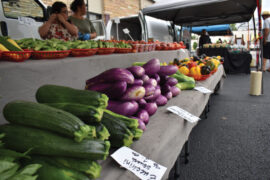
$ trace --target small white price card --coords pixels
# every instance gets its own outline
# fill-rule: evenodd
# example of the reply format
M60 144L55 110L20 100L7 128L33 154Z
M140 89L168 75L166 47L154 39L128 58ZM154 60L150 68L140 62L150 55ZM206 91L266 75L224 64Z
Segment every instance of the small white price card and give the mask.
M133 173L138 177L143 180L160 180L166 171L168 169L165 167L160 165L153 161L148 159L142 155L137 152L136 152L129 148L124 146L119 149L110 156L121 165Z
M129 34L130 31L126 28L124 30L123 28L123 32L126 34Z
M204 94L212 93L212 91L204 87L196 87L193 89L197 89L195 90L202 92Z
M167 110L175 114L176 114L186 120L192 123L194 123L200 120L200 118L195 116L183 109L176 106L170 106L172 107L168 107Z

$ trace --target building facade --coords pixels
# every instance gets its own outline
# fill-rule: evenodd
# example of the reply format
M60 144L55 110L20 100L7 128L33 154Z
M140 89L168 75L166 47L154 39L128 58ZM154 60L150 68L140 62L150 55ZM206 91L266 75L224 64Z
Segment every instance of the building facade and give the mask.
M99 19L103 18L106 22L111 18L126 16L137 14L138 14L139 10L140 10L150 5L154 4L155 0L88 0L88 9L90 17L90 19ZM42 0L47 6L51 6L56 0ZM61 1L67 4L68 8L69 8L72 1L73 0L58 0L56 1ZM87 2L87 0L84 1Z

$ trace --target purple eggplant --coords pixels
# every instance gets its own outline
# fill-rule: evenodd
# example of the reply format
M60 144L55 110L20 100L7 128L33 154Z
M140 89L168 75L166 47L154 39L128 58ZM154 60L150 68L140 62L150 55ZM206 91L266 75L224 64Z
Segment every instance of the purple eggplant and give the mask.
M145 86L144 84L145 92L145 96L149 96L153 94L154 94L155 90L155 87L151 84L146 84Z
M145 99L141 98L143 99L141 99L137 101L139 105L140 108L144 108L147 103Z
M124 81L128 83L129 84L133 84L134 82L134 77L131 72L125 69L119 68L114 68L110 69L86 81L86 85L90 86L94 84L97 84L107 82L115 82Z
M167 104L167 100L168 101L166 97L162 95L161 95L156 99L156 103L158 106L162 106Z
M146 91L144 87L143 86L139 86L136 85L129 87L121 98L121 100L125 101L138 100L144 97L146 93Z
M150 78L149 77L148 75L144 75L140 78L142 79L144 83L148 82Z
M146 130L146 126L144 122L142 122L144 121L138 118L139 117L129 116L129 118L136 119L137 120L139 125L138 128L139 128L144 131Z
M137 117L142 120L145 124L148 124L149 120L149 115L147 111L143 109L139 109L139 110L136 115L136 117Z
M144 109L147 111L150 116L154 114L157 110L157 104L154 102L150 102L152 103L147 103Z
M131 116L135 114L138 110L138 105L135 105L134 102L125 102L113 101L109 100L108 104L107 109L119 114L126 116Z
M135 78L139 78L143 76L145 73L145 69L143 67L139 66L134 66L127 68L134 76Z
M145 74L149 75L150 76L155 74L159 72L160 70L160 61L158 59L154 58L155 59L152 59L145 64L144 63L143 67L145 70Z
M151 77L153 78L157 81L158 85L160 82L160 76L157 74L155 74Z
M151 78L146 82L146 84L150 84L154 86L155 88L157 85L157 81L155 79Z
M117 99L121 97L125 92L127 88L127 83L124 81L118 81L120 82L112 83L107 83L95 84L91 86L88 86L87 90L92 90L100 92L105 94L111 99Z
M168 85L166 84L161 87L161 91L163 95L168 92L170 92L171 87Z
M171 88L172 96L174 97L180 94L181 91L178 87L174 86L172 87Z
M133 85L143 86L142 85L144 84L143 80L139 79L135 79Z
M153 94L149 96L144 97L144 99L148 102L154 102L159 95L161 95L161 90L159 89L155 89L155 90L154 94Z
M164 84L168 84L170 86L175 86L178 82L178 80L177 79L172 77L168 77L166 80L166 83Z
M163 85L166 83L168 76L160 76L160 83L158 84Z
M168 99L166 100L170 100L172 97L172 92L168 91L170 92L165 93L164 96Z
M96 91L98 92L102 92L102 93L106 91L106 90L111 88L113 85L112 83L101 83L97 84L94 84L90 86L91 85L86 85L85 89L88 90Z
M164 76L165 76L168 75L166 76L172 75L176 73L178 69L177 66L171 65L167 65L169 66L161 66L159 71L158 74Z

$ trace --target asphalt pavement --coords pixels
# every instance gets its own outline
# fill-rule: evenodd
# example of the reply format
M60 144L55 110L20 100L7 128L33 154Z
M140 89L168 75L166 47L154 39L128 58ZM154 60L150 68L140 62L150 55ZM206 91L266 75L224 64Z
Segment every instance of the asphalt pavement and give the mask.
M197 126L193 129L189 139L189 164L184 164L182 160L179 167L179 176L172 179L183 180L270 180L270 72L264 72L264 94L260 96L253 96L249 95L250 83L250 74L241 74L227 75L222 88L219 92L219 95L212 95L210 102L210 111L207 119L201 120Z

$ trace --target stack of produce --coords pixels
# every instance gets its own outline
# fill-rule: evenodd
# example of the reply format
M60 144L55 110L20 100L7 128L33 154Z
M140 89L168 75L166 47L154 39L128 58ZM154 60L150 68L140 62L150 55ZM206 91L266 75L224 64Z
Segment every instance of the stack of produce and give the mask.
M155 42L156 46L156 50L174 50L181 49L185 49L186 47L183 42L183 41L178 42L180 43L175 42L171 43L167 43L158 41Z
M193 77L196 80L204 80L209 77L210 74L216 72L218 67L224 59L219 56L215 57L210 57L203 55L200 57L196 56L188 58L186 58L182 60L174 59L174 61L170 63L176 66L178 66L179 72L185 75Z
M42 166L39 164L33 164L23 165L21 161L25 158L31 158L27 155L28 153L29 152L21 153L12 150L5 147L3 141L2 143L2 138L4 138L5 134L1 133L3 134L0 134L0 179L3 180L36 180L38 176L37 174L36 176L36 171Z
M0 126L0 132L5 134L3 141L7 147L19 152L24 152L30 149L31 159L26 162L42 164L42 168L38 171L39 179L92 179L100 177L101 167L95 160L105 160L109 154L110 142L104 139L108 139L109 134L106 128L101 125L94 126L83 122L81 119L83 119L87 122L92 122L99 123L103 115L103 110L107 105L108 99L106 95L100 93L81 90L77 90L60 86L46 85L39 88L36 95L37 100L41 103L28 102L26 101L15 101L8 103L4 108L3 112L5 119L11 123Z
M21 47L12 39L6 36L7 37L0 36L0 51L23 51Z
M136 119L129 118L119 114L114 113L108 110L105 110L108 104L108 97L104 94L94 91L78 90L66 87L53 85L44 85L38 89L36 95L37 101L41 103L45 103L50 106L61 109L65 111L69 112L78 117L87 124L95 126L97 131L98 138L103 140L109 137L112 147L130 146L133 142L133 139L139 139L143 132L138 127L138 123ZM110 137L108 136L110 133Z
M177 67L172 65L168 66L160 66L160 61L157 59L153 59L145 63L138 63L133 66L126 69L118 68L110 69L86 81L86 89L101 92L105 94L109 97L109 104L107 109L119 114L133 118L137 119L139 123L139 127L145 131L145 126L149 120L149 116L153 115L157 111L157 107L161 106L166 104L168 100L180 93L180 89L175 86L178 82L175 78L169 76L177 72Z

